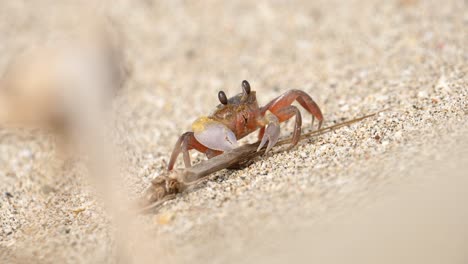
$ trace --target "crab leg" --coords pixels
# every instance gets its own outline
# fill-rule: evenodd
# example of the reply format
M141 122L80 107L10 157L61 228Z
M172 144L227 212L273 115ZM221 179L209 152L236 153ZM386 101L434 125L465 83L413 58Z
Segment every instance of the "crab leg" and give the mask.
M298 142L300 138L301 132L302 121L302 117L300 112L298 108L295 106L290 105L277 111L275 114L279 119L281 123L293 117L294 116L296 116L293 134L292 139L292 145L291 147L295 146Z
M276 98L262 108L260 112L264 113L268 110L275 114L281 109L292 104L295 100L310 113L316 118L319 120L319 124L318 128L320 129L323 121L323 116L320 109L313 99L309 95L303 91L294 89L295 90L291 90Z
M300 90L291 90L273 100L261 109L261 114L265 115L272 114L276 116L279 122L283 122L296 115L295 126L292 141L292 147L296 145L300 139L302 119L299 109L296 107L291 105L295 100L309 112L313 115L312 125L316 117L319 121L318 129L322 126L323 117L320 109L318 106L308 94ZM272 131L270 124L269 126L262 128L259 133L259 139L262 139L259 149L263 146L267 138L270 142L268 146L267 151L276 143L275 137L279 137L279 126L277 131Z
M212 150L206 147L197 141L195 137L193 132L186 132L181 136L176 143L169 162L168 170L172 170L175 164L175 163L178 156L182 151L185 167L191 167L191 163L189 154L189 150L194 149L205 154L210 158L223 153L218 151Z

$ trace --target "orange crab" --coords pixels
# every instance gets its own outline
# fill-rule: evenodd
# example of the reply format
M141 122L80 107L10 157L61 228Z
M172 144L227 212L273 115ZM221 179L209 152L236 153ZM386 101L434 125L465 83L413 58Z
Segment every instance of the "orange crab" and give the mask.
M258 137L261 142L257 150L261 150L268 140L266 153L277 143L280 133L280 123L296 116L291 148L299 142L301 132L302 118L299 109L291 104L296 101L308 111L313 116L312 125L316 117L319 121L319 129L321 126L323 118L320 108L308 94L300 90L290 90L273 100L263 107L259 107L256 97L256 92L251 90L250 84L245 80L242 83L242 93L228 99L223 91L218 92L218 96L220 103L212 115L198 118L192 125L192 131L184 133L178 140L172 153L168 166L168 171L173 169L178 156L182 151L184 162L186 167L190 167L191 163L189 154L189 150L195 149L203 153L209 158L219 155L226 151L231 150L239 146L237 140L242 138L260 128Z

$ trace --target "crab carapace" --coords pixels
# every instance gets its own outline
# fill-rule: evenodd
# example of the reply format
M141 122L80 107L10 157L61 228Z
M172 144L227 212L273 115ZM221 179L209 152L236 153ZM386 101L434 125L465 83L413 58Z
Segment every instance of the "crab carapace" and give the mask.
M250 83L245 80L242 83L242 92L229 99L223 91L218 92L218 98L220 103L211 115L198 118L192 125L192 131L182 134L176 143L168 165L168 171L173 169L178 155L182 152L186 168L191 166L189 151L193 149L203 153L209 158L222 154L224 152L238 147L238 140L260 128L258 137L261 142L257 150L261 150L268 141L266 152L268 152L278 141L280 134L280 123L285 121L295 116L295 123L292 140L292 147L296 145L300 138L302 122L302 118L299 109L291 104L296 101L309 112L313 115L312 124L317 117L319 123L318 127L320 128L323 121L323 116L320 109L313 99L306 92L299 90L290 90L279 96L271 101L263 107L259 107L256 97L256 92L251 90Z

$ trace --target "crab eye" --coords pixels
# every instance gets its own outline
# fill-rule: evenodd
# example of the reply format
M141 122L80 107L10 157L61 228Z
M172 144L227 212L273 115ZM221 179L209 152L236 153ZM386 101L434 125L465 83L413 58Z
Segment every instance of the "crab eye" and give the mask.
M242 86L243 90L246 94L250 94L251 90L250 85L248 81L244 80L243 82L242 80Z
M224 105L226 105L228 102L228 100L225 93L222 91L221 90L218 94L218 98L220 102Z

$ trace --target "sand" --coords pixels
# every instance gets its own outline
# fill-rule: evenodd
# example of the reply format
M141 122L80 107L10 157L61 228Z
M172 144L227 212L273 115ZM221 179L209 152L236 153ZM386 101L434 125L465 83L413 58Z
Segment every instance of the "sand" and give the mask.
M322 223L348 218L393 197L398 197L401 190L419 190L422 185L434 182L459 183L454 176L468 169L467 143L468 7L465 1L259 1L254 4L249 1L222 2L140 1L119 0L101 4L100 10L111 17L122 34L131 76L113 106L116 117L112 130L122 155L121 168L125 175L127 196L136 197L164 170L174 143L198 116L210 113L218 103L217 92L222 89L228 96L239 93L242 79L248 79L262 105L289 89L302 89L313 97L324 113L326 126L385 109L383 113L347 128L301 142L291 151L274 150L243 170L225 170L215 174L207 182L167 203L157 212L136 217L136 221L148 236L133 244L157 263L240 263L253 262L280 263L300 254L284 244L301 234L301 245L308 245L306 233L314 237ZM83 175L85 171L82 163L57 161L52 136L44 132L1 129L0 135L0 255L4 263L116 263L116 255L111 226L99 200ZM0 55L0 71L4 69L10 58L22 49L39 44L49 38L54 27L60 28L57 17L76 6L44 0L33 4L6 0L0 3ZM309 132L311 119L303 110L304 130ZM301 252L311 253L301 260L306 264L315 253L305 246ZM286 136L293 130L291 122L282 126L282 134ZM451 164L451 169L436 171L431 168L435 165ZM462 193L459 205L466 204L468 196ZM192 153L193 161L204 160L200 154ZM467 228L459 223L459 230Z

